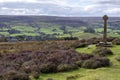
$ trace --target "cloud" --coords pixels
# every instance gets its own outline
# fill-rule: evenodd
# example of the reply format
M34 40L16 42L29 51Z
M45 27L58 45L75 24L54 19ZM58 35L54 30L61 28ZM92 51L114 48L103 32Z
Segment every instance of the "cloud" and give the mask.
M120 8L110 8L109 10L109 8L103 12L111 14L117 14L116 15L120 13ZM114 12L115 13L113 13L113 12Z
M0 12L2 15L3 13L7 15L38 15L38 14L44 14L44 12L41 9L28 9L28 8L8 8L8 7L2 7L0 9L1 12ZM7 12L5 13L5 12Z
M9 15L13 14L11 15L30 15L28 14L35 15L47 15L45 14L49 15L66 16L101 16L105 14L107 14L111 16L120 16L120 14L118 14L120 11L120 5L117 4L119 4L119 0L91 0L93 1L89 0L0 0L0 13L1 15L5 14Z
M120 5L120 0L104 0L99 2L101 4L102 4L115 5Z
M31 3L35 2L36 3L40 1L38 0L0 0L0 3L6 3L10 2L8 3L17 2L26 2Z

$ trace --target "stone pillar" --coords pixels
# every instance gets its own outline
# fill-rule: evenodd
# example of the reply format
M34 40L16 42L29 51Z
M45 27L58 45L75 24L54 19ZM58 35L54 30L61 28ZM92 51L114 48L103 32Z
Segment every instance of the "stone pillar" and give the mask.
M103 39L105 44L107 44L107 24L108 16L106 15L103 16L104 24L104 30Z

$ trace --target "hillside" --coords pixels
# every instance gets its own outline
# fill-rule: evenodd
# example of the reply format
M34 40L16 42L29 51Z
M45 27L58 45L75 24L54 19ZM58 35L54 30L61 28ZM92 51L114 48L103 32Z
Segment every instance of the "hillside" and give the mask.
M96 55L99 53L94 53L92 52L98 48L94 45L99 41L101 41L101 38L91 38L93 39L73 40L68 41L64 40L60 40L56 41L57 40L45 41L40 41L20 42L1 42L0 45L0 80L37 80L35 79L42 80L50 80L48 79L57 80L89 80L87 79L93 80L97 80L95 79L102 80L119 80L120 76L119 77L120 71L120 62L119 64L120 59L120 55L119 51L120 45L120 39L118 38L110 38L107 40L113 42L113 47L107 49L107 55L106 52L105 50L104 53L105 55ZM87 49L89 48L87 47L90 43L93 44L91 48ZM112 51L112 54L109 52ZM99 49L101 48L99 47L98 47Z
M22 36L23 40L27 40L25 41L32 40L42 40L55 39L67 37L76 37L80 39L86 38L90 36L90 38L93 37L101 37L101 36L103 32L103 21L101 17L66 17L48 16L7 16L1 15L0 18L0 33L1 37L7 37L8 41L15 41L19 40L18 38ZM111 37L120 37L120 17L110 17L108 23L108 35ZM84 32L86 28L91 28L96 31L94 33L90 32Z

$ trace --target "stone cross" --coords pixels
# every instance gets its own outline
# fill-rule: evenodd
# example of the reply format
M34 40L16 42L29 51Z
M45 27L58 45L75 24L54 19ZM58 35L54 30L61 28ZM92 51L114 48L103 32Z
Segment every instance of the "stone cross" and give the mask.
M107 24L108 16L106 15L103 16L104 24L104 30L103 39L105 44L107 44Z

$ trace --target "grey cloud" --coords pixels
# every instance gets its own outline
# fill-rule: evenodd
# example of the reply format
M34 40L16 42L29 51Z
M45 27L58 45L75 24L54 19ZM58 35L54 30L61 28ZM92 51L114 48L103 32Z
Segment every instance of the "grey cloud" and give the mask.
M22 12L24 11L20 9L29 9L30 10L35 9L39 9L43 11L43 13L48 14L56 14L61 15L59 14L64 15L69 15L77 12L77 9L72 7L63 7L55 4L41 3L17 3L13 2L15 3L5 3L1 6L0 7L4 7L9 8L7 10L11 12L16 12L14 11L18 12ZM17 9L19 10L14 10ZM6 11L5 9L4 11Z
M38 15L40 14L44 15L45 14L52 15L56 15L60 16L61 15L72 16L70 15L75 16L100 16L105 14L116 15L117 15L119 11L115 10L118 9L120 9L119 7L120 7L119 5L117 5L119 1L120 0L113 0L115 1L108 0L110 1L106 0L108 1L103 0L105 1L98 0L97 3L93 4L89 4L88 2L85 6L85 3L84 4L84 6L81 6L81 4L83 4L83 3L81 3L79 5L76 5L72 4L74 5L70 4L72 5L69 4L66 6L65 7L66 3L62 5L62 4L57 3L53 2L49 2L51 3L47 2L47 3L43 1L42 3L34 3L30 2L32 3L16 2L10 2L0 3L0 14L9 14L7 15L14 14L12 15L17 14L22 14L20 15L25 14L23 15L32 14ZM77 3L77 1L78 0L76 0L76 2L74 2L72 3ZM114 10L114 12L110 11L113 10ZM83 2L85 1L83 0L82 0ZM64 0L67 1L69 0Z
M5 7L9 7L9 8L40 8L40 7L48 7L50 5L51 7L52 5L49 4L40 4L40 3L5 3L3 5L0 6L3 7L5 6ZM47 6L48 5L48 6Z
M105 1L106 0L98 2L101 4L105 4L114 5L120 5L120 0L109 0Z

